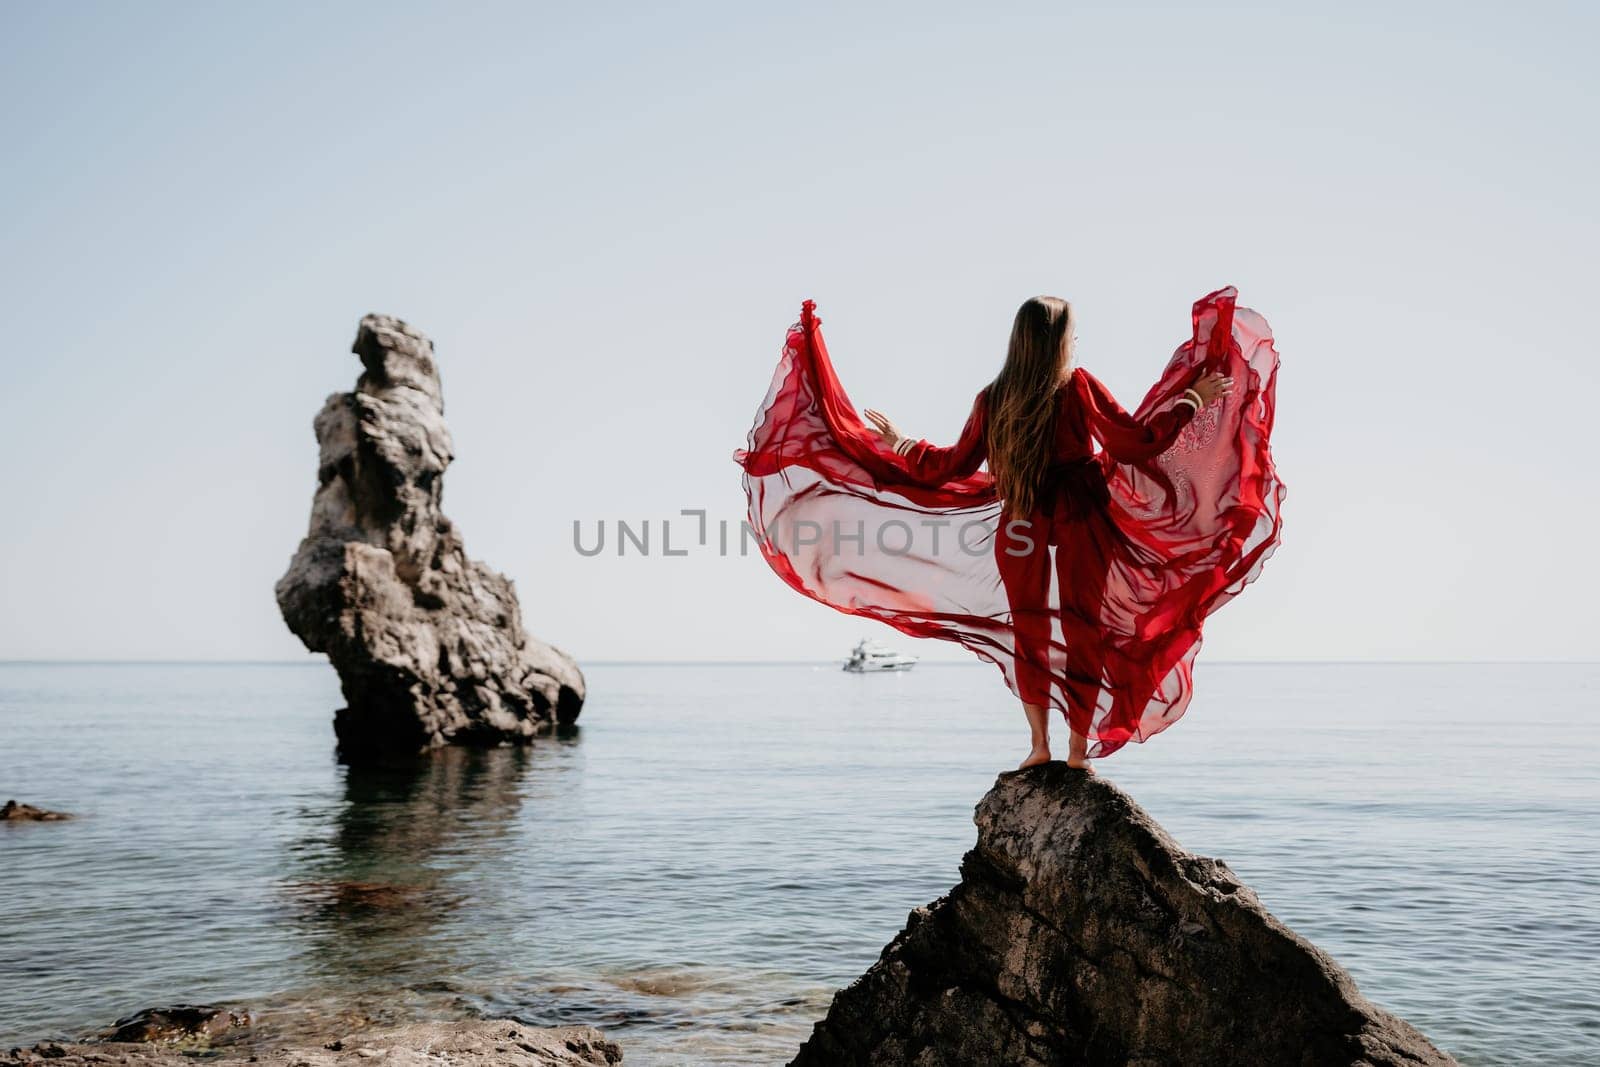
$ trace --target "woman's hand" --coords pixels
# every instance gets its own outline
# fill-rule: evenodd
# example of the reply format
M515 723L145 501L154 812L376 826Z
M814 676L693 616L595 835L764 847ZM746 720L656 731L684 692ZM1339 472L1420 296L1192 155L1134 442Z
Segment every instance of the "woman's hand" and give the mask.
M873 409L865 409L864 416L873 427L888 448L894 450L904 437L888 417Z
M1191 387L1200 397L1203 404L1208 405L1229 393L1233 384L1232 378L1219 372L1213 372L1200 377Z

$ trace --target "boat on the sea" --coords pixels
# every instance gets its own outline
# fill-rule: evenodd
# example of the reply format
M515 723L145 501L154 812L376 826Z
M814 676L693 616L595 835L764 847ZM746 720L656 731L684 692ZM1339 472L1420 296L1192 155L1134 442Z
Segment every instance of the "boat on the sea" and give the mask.
M910 670L917 663L918 657L894 651L870 639L863 639L852 651L850 657L844 662L843 670L856 673L869 673Z

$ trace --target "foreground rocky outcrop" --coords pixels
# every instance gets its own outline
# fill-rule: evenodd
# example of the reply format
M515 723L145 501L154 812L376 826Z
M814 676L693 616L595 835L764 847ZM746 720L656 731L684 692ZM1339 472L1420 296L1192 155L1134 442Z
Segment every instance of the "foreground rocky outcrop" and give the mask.
M63 821L73 818L71 814L46 810L24 803L20 803L13 799L6 802L0 809L0 822L30 822Z
M146 1009L117 1021L110 1032L102 1036L104 1040L117 1043L168 1043L198 1039L208 1042L225 1034L250 1026L254 1020L249 1012L211 1005L195 1005L181 1004L168 1007Z
M1125 794L1107 782L1056 762L1003 776L975 810L979 841L963 860L961 881L948 896L912 913L907 926L860 979L838 994L792 1067L1012 1065L1088 1065L1281 1067L1453 1065L1418 1030L1362 999L1351 978L1331 958L1278 922L1220 861L1188 855Z
M369 315L362 319L353 348L365 368L354 392L331 395L313 422L321 456L309 530L275 592L284 620L310 650L326 653L338 672L346 704L334 721L342 752L349 754L420 749L451 743L484 744L526 740L577 718L585 696L583 676L570 656L525 634L511 581L466 556L461 537L441 509L443 475L453 456L432 344L422 333L392 317Z
M368 1031L309 1046L280 1047L242 1042L220 1046L201 1040L136 1043L110 1041L75 1044L49 1042L0 1054L0 1066L47 1063L67 1067L180 1067L198 1062L253 1063L260 1067L339 1067L379 1063L404 1067L448 1067L459 1064L489 1064L528 1067L569 1067L573 1065L614 1065L622 1062L622 1049L591 1027L534 1028L509 1020L476 1020L450 1023L421 1023Z

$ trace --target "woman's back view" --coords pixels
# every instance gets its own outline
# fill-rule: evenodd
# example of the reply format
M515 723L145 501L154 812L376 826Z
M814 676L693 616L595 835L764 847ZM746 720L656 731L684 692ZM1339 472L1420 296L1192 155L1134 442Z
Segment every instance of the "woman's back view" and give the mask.
M790 336L771 391L740 460L764 556L791 586L842 611L880 619L910 634L952 639L999 665L1027 710L1035 745L1024 765L1048 758L1047 707L1063 710L1072 727L1074 765L1157 733L1181 715L1188 702L1203 618L1253 578L1278 540L1281 487L1273 471L1269 447L1277 357L1264 319L1233 306L1234 291L1225 288L1195 304L1194 332L1135 414L1128 414L1092 374L1070 367L1072 319L1066 302L1038 297L1019 309L1005 368L978 396L957 443L946 448L904 438L883 415L868 411L875 430L865 427L837 382L809 302ZM1235 375L1245 384L1239 399L1222 399ZM885 539L888 529L910 536Z

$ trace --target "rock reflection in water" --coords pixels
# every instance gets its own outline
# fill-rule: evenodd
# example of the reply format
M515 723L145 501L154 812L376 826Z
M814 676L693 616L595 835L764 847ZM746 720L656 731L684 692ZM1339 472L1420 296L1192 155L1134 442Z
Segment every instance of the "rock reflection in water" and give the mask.
M288 846L282 889L304 931L307 978L350 1004L380 993L379 1009L362 1013L382 1017L389 997L408 1000L407 992L434 1004L435 1012L450 1012L460 983L489 952L494 931L484 929L475 907L486 873L504 862L515 844L516 824L522 812L527 776L559 774L564 763L545 748L561 744L552 740L542 745L488 749L445 748L417 761L344 767L344 801L332 812L306 812L307 828Z

